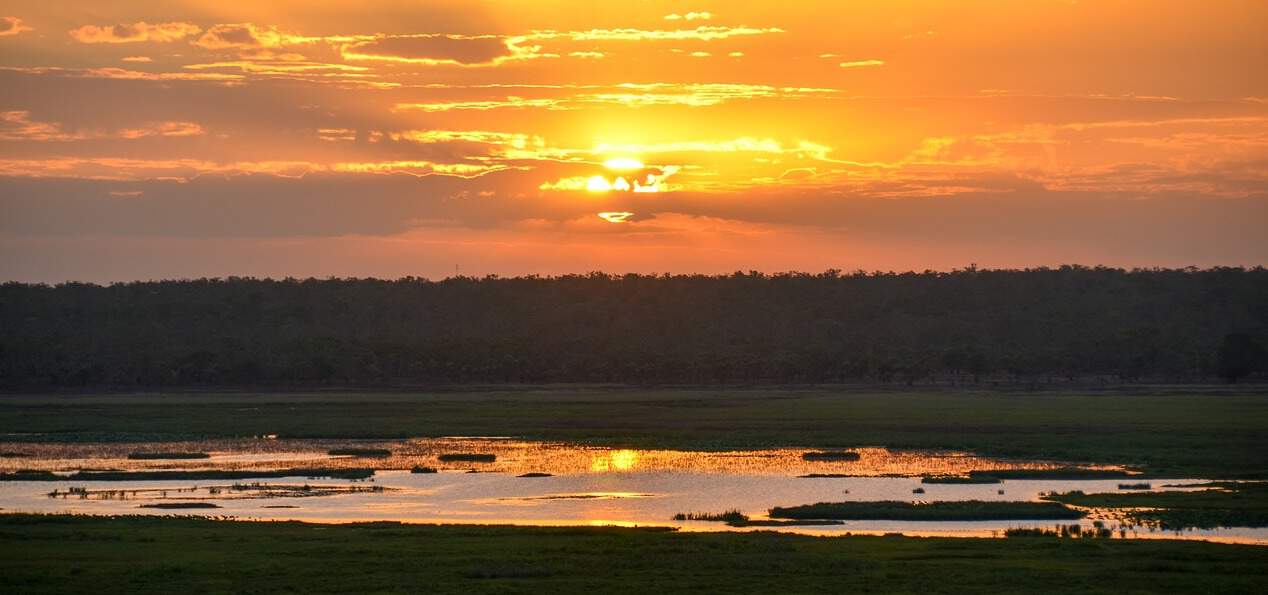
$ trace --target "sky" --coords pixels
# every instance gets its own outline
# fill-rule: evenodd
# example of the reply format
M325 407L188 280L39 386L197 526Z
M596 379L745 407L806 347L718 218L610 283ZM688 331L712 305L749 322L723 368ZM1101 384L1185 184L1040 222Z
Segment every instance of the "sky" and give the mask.
M1030 267L1075 264L1132 267L1268 265L1268 6L1263 0L1126 0L671 1L581 2L554 0L329 1L139 0L0 1L0 280L117 281L214 276L425 277L585 273L698 273Z

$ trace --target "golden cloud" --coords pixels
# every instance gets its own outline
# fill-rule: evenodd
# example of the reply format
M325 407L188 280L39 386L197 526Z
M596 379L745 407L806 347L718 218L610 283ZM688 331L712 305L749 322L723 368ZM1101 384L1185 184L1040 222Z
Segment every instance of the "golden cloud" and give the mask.
M70 31L70 36L81 43L91 44L106 43L113 44L147 42L164 43L178 41L199 33L202 29L194 24L183 22L175 22L152 24L144 22L108 26L85 25Z
M238 23L236 24L219 24L211 27L193 43L197 46L210 50L235 49L275 48L291 45L302 45L326 41L328 38L304 36L283 32L272 26L257 25L253 23Z
M34 30L23 23L21 18L9 16L5 17L0 17L0 37L7 36L16 35L20 33Z
M886 63L881 60L871 59L866 60L850 61L843 62L838 65L842 68L854 68L867 67L882 66Z

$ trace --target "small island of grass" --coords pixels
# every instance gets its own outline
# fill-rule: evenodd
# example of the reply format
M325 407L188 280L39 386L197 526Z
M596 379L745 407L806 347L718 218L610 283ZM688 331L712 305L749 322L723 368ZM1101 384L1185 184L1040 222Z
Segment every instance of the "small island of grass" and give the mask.
M1086 516L1084 512L1069 508L1057 502L994 502L972 501L915 503L894 501L856 502L822 503L801 506L772 508L769 513L771 518L833 520L893 520L948 521L1022 520L1077 519Z
M179 460L202 459L210 458L210 454L202 452L134 452L127 455L127 459L132 460Z
M446 453L438 456L438 460L446 462L494 462L497 456L493 454L473 453Z
M334 456L369 457L388 457L392 454L390 450L377 448L340 448L327 451L329 455Z

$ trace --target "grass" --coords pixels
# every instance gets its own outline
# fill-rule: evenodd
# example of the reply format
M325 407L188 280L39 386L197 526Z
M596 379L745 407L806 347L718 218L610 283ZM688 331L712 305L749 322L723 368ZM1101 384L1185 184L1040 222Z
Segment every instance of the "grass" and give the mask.
M848 451L812 451L803 453L802 458L808 461L858 461L861 457L860 453Z
M328 454L332 456L372 457L390 457L392 453L389 449L369 448L340 448L328 450Z
M1148 483L1121 483L1117 486L1119 490L1152 490L1152 484Z
M203 502L174 502L172 503L157 503L140 505L139 508L158 509L216 509L221 507L213 503Z
M0 516L0 593L218 593L222 592L383 593L414 592L445 593L830 593L855 592L956 593L1123 593L1165 589L1172 593L1268 593L1268 547L1155 540L906 538L859 536L832 539L769 533L684 533L620 528L563 527L414 526L385 523L334 526L291 523L214 521L190 518L120 518Z
M1046 500L1083 507L1122 509L1121 514L1130 522L1172 530L1195 528L1241 527L1268 527L1268 483L1256 482L1246 483L1218 482L1205 485L1206 490L1183 492L1155 492L1088 494L1077 492L1044 496Z
M950 484L954 485L963 484L971 484L975 485L982 484L999 484L1002 480L998 477L978 475L980 476L926 476L921 479L921 484Z
M1268 478L1268 395L1262 387L1159 386L1073 392L1019 392L936 389L619 389L543 388L530 390L394 393L187 393L0 396L0 428L21 428L25 435L6 437L6 441L131 441L239 437L273 434L286 438L384 439L452 435L507 435L628 447L711 450L783 446L819 449L873 446L967 450L995 456L1122 464L1140 467L1153 477Z
M673 516L671 520L680 521L703 521L733 523L745 523L749 521L748 517L738 510L732 510L721 513L700 513L696 512L682 513L678 513Z
M971 471L969 477L985 480L1021 479L1076 480L1109 479L1131 477L1132 475L1124 471L1103 469L1089 469L1065 467L1049 469L1023 469L980 471Z
M170 470L146 471L81 471L66 475L59 475L46 471L20 471L12 473L0 473L0 481L145 481L168 480L219 480L294 477L325 477L341 479L364 479L374 476L375 470L368 469L298 468L277 470L192 470L188 471Z
M433 474L438 473L438 470L432 467L422 466L413 466L410 472L413 474Z
M210 458L210 454L201 452L135 452L127 455L127 459L132 460L179 460L202 459Z
M522 478L537 478L552 477L553 474L542 472L529 472L516 476Z
M496 455L492 454L466 453L447 453L438 456L438 460L446 462L483 462L485 463L496 461Z
M772 508L769 513L770 518L841 520L895 520L942 521L1019 520L1062 519L1077 519L1086 516L1083 512L1069 508L1057 502L995 502L973 501L914 503L897 501L820 503L809 505Z

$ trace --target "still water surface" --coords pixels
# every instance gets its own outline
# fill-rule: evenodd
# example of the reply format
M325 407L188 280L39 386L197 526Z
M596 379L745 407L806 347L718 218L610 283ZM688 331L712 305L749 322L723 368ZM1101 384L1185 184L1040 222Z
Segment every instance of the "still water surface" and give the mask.
M1001 460L954 452L896 451L879 448L851 449L861 455L857 461L806 461L803 448L714 452L618 449L491 438L443 438L370 442L275 440L213 441L153 444L0 444L0 451L22 453L24 457L0 459L0 472L31 468L62 472L113 469L135 470L280 469L301 467L378 468L373 480L356 481L297 477L261 480L0 482L0 507L6 512L65 512L85 514L199 514L249 519L324 522L383 521L490 524L671 526L686 530L774 530L823 535L897 532L922 535L991 536L1013 527L1053 527L1057 521L846 521L843 525L734 528L718 523L672 521L674 513L738 511L762 519L770 507L845 501L1035 501L1045 492L1115 492L1124 480L1007 480L999 484L921 484L920 477L1005 469L1041 469L1068 466L1057 462ZM1268 544L1268 529L1234 528L1172 532L1129 527L1128 537L1196 538ZM211 458L189 460L128 460L129 452L208 452ZM389 448L390 457L338 457L325 454L330 448ZM486 463L439 460L441 455L454 453L494 454L496 460ZM1154 490L1187 489L1163 486L1199 483L1199 478L1149 479ZM176 503L207 503L219 508L167 510L141 506ZM1100 520L1117 531L1117 520L1096 512L1081 525ZM409 473L413 466L436 467L438 474ZM841 474L849 477L804 478L808 474ZM545 477L519 477L526 473L551 474Z

